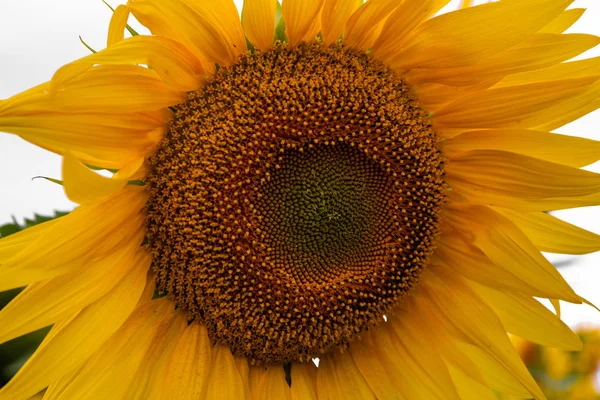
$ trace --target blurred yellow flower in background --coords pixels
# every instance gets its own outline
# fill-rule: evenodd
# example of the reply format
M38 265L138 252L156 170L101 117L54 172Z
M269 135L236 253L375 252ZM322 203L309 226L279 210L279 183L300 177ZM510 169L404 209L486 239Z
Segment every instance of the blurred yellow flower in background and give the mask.
M580 352L567 351L562 349L541 346L515 336L511 336L514 345L536 381L549 400L591 400L600 399L600 327L583 327L575 330L584 345ZM503 397L508 400L511 397Z

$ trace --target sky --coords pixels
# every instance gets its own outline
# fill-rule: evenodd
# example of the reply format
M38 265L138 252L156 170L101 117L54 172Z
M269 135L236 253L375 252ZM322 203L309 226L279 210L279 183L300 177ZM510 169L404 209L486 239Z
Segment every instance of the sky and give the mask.
M99 0L21 0L3 2L0 18L0 100L50 79L56 68L90 53L80 42L79 35L93 48L98 50L105 47L107 28L112 12ZM14 217L18 222L36 213L44 215L52 214L56 210L71 210L75 205L66 198L61 187L43 179L31 179L37 176L60 178L61 160L59 156L38 148L14 136L0 132L0 225L10 222ZM600 292L597 288L600 281L600 252L590 255L578 257L576 261L561 269L564 276L580 295L600 306ZM600 34L600 3L596 0L576 0L571 7L588 8L587 13L567 32ZM562 211L555 214L563 219L600 234L600 207L589 207ZM600 140L600 110L562 128L558 132ZM587 306L564 305L562 319L571 325L595 323L600 325L600 313ZM547 255L552 262L572 261L570 256ZM600 46L584 54L584 57L600 56ZM448 11L456 8L460 1L454 0L444 9ZM588 168L600 173L600 162ZM120 1L108 0L112 6L119 5ZM135 27L142 33L144 29L133 23ZM239 8L241 1L235 1Z

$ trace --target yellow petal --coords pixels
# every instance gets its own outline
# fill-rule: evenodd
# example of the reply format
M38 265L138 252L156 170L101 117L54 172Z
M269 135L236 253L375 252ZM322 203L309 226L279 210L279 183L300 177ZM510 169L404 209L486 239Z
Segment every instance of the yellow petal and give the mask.
M504 0L500 2L489 3L444 14L427 21L417 28L403 51L399 52L393 59L388 60L388 65L401 70L416 68L446 68L470 65L507 49L523 40L549 23L563 12L573 0L530 0L525 2L518 0ZM505 29L510 25L512 29Z
M120 282L133 266L133 258L143 238L143 234L137 236L136 241L114 252L112 256L94 260L85 266L85 273L78 271L56 277L46 281L35 283L29 286L0 311L0 343L4 342L33 331L50 325L75 313L98 299Z
M251 367L250 377L253 399L258 400L291 400L291 393L290 388L286 381L286 375L282 365L271 365L264 367Z
M439 318L436 313L430 311L432 306L427 293L420 289L416 289L419 291L407 301L407 305L402 309L402 317L410 318L410 321L419 321L420 332L424 340L427 340L431 345L432 349L438 353L444 360L450 372L450 367L454 367L474 381L489 387L488 371L483 370L457 348L458 339L455 335L457 334L456 330L452 327L448 325L447 321ZM463 339L465 338L458 333Z
M600 56L592 58L562 63L537 70L518 73L506 77L494 85L494 88L499 88L522 85L532 83L547 82L558 81L566 77L573 78L587 78L597 76L600 68Z
M531 130L515 130L483 130L466 132L447 140L443 141L443 150L446 157L451 158L458 157L461 153L479 149L507 151L577 168L583 167L592 164L600 159L600 141L591 140L578 137Z
M286 26L286 33L287 39L291 46L295 46L304 41L308 42L314 39L320 29L320 24L315 24L316 21L320 23L320 15L324 0L283 0L281 8L282 16Z
M166 127L166 123L171 116L171 112L160 111L150 113L112 114L83 113L79 114L52 112L41 112L29 115L9 116L0 116L0 130L13 133L38 146L59 154L65 154L68 150L78 159L87 164L107 168L123 168L141 157L149 155L154 149L156 144L163 136Z
M349 352L340 353L336 351L320 358L320 362L317 371L317 396L320 399L343 400L374 400L377 398L361 374ZM384 399L387 397L378 397Z
M136 258L136 266L131 271L115 288L100 299L72 317L59 324L55 325L38 349L13 378L0 392L0 396L4 399L18 399L23 398L44 388L56 380L73 372L99 348L128 318L139 300L146 282L146 271L149 267L150 261L149 257L141 255ZM62 389L55 388L54 394L60 393ZM52 395L48 398L57 398Z
M570 351L580 351L582 347L581 341L575 333L553 313L532 297L480 285L472 283L470 285L495 311L507 332L514 334L523 338L545 346L555 347Z
M549 116L553 116L553 118L548 118L544 121L536 121L539 123L533 129L541 130L552 131L579 119L592 112L600 109L600 82L596 82L589 86L587 91L583 95L576 98L566 104L558 104L551 107L547 110Z
M71 213L58 221L46 234L35 239L27 246L0 266L0 291L18 287L72 271L77 271L96 257L103 257L126 245L143 231L144 216L143 209L147 196L141 187L130 187L101 202L79 207Z
M532 242L540 251L564 254L585 254L600 251L600 235L591 232L570 224L555 217L549 214L541 212L523 212L501 208L494 208L494 210L500 213L509 219L527 235Z
M393 59L403 47L412 31L425 20L436 13L447 4L450 0L403 0L395 9L386 20L382 28L381 33L373 45L373 52L374 56L383 60Z
M152 400L159 399L159 392L163 387L162 382L158 382L167 372L167 364L172 355L176 345L183 332L187 326L187 318L185 314L182 310L178 310L172 318L168 317L161 321L148 348L145 353L145 355L126 390L122 397L123 400Z
M436 112L433 118L434 125L441 130L448 128L467 129L517 128L531 128L546 121L549 115L548 108L552 106L568 107L569 103L584 95L590 84L596 81L599 77L586 77L560 80L556 81L490 89L461 98L447 105Z
M248 360L244 357L239 355L234 357L235 363L237 367L242 381L243 389L245 396L245 398L249 400L252 399L252 394L250 389L249 374L249 367Z
M165 37L149 36L138 35L116 43L108 48L75 61L60 68L54 75L51 81L50 91L55 92L68 82L95 65L121 65L144 64L149 65L160 77L167 87L175 91L189 91L197 89L200 85L204 78L204 72L199 60L190 50L180 43Z
M537 399L546 399L522 362L508 338L505 330L491 309L458 277L452 274L440 275L434 275L425 271L421 281L425 288L432 306L430 312L435 313L438 319L442 320L467 339L472 344L459 347L463 352L468 354L483 370L486 366L484 362L488 357L491 363L497 364L510 378L506 380L518 389L516 394L532 396Z
M18 232L7 237L0 239L0 265L5 264L7 260L16 255L31 243L31 242L48 233L63 217L58 217L58 218L39 224Z
M85 398L125 400L124 395L133 381L146 353L155 340L157 333L164 332L174 318L173 302L165 298L149 302L138 308L115 334L100 347L92 357L88 360L79 373L62 392L57 398L61 400Z
M168 88L155 70L133 65L107 65L90 68L71 80L61 82L51 83L52 91L35 103L31 102L19 109L21 113L45 111L50 111L76 113L80 112L99 113L123 113L146 112L157 110L183 102L185 98L185 92L173 91Z
M170 399L174 400L185 399L204 399L206 394L208 380L211 369L211 346L206 327L193 321L185 330L177 343L165 372L164 377L160 380L162 381L160 398L165 400Z
M416 84L431 82L452 85L474 85L492 79L500 79L508 75L526 71L536 70L560 63L578 55L600 43L600 38L592 35L576 34L563 35L547 33L543 34L535 34L507 50L485 59L480 62L464 67L429 69L416 69L407 73L407 79Z
M275 31L276 8L277 0L245 0L243 4L242 19L242 24L246 35L249 41L257 48L263 51L269 50L273 44Z
M291 400L317 400L316 377L317 373L317 369L315 365L312 361L309 361L304 363L293 363L291 373L292 380L291 391Z
M472 378L456 367L450 364L448 368L454 382L456 388L462 400L497 400L497 398L491 390L487 386Z
M407 399L417 399L458 400L453 384L448 375L445 365L439 364L442 360L430 358L432 354L413 341L399 340L399 335L405 337L411 334L406 328L398 325L392 327L390 323L377 326L372 332L370 351L372 358L377 358L397 387ZM363 372L367 367L360 364L366 361L363 357L360 363L356 361ZM409 341L418 347L409 350L407 346ZM388 397L395 392L384 393ZM425 366L434 368L428 371ZM435 375L435 371L441 374L439 376ZM392 320L391 316L388 320Z
M219 345L213 349L213 355L211 371L207 388L206 398L218 400L242 400L246 398L244 386L241 376L233 356L229 348L223 345Z
M508 269L515 275L526 281L534 282L538 289L546 293L545 297L559 299L580 304L581 300L560 274L535 247L523 232L518 229L512 222L487 207L475 206L466 208L452 208L452 212L445 213L456 230L466 235L472 235L473 244L489 257L491 261Z
M120 41L124 40L124 30L127 23L130 13L129 8L124 5L119 5L114 11L110 21L107 42L107 46L110 46Z
M537 282L527 280L517 269L500 264L495 264L478 248L465 242L457 231L446 229L444 231L444 238L440 242L432 261L431 269L448 268L455 273L488 286L495 287L510 291L516 291L530 296L545 297L553 295L538 288Z
M586 9L580 8L573 8L565 11L556 18L551 22L539 31L539 33L561 33L573 25L582 16Z
M236 6L232 0L205 0L201 1L185 0L172 0L167 2L160 0L129 0L128 6L135 17L155 35L162 36L175 40L183 44L193 51L198 57L210 63L216 63L222 66L230 65L247 49L244 35Z
M362 0L325 0L322 11L321 18L321 32L323 43L327 44L336 43L344 32L344 27L350 16L363 4Z
M81 204L89 203L101 200L121 190L127 184L131 174L138 170L144 161L143 157L134 161L135 167L131 168L129 176L122 176L109 178L102 176L90 169L80 162L70 153L66 153L63 159L62 173L64 190L68 198L72 201Z
M570 199L572 207L582 206L580 196L594 195L600 193L600 174L595 173L518 154L497 150L475 150L460 154L446 165L447 182L451 187L470 201L480 204L486 204L509 208L537 211L557 209ZM559 199L555 207L550 207L555 199Z
M397 317L388 315L388 324L396 343L396 348L401 350L396 356L384 349L390 358L396 358L396 365L405 364L404 369L412 364L409 368L415 378L409 378L409 382L414 382L423 393L422 398L437 398L450 400L455 399L460 399L447 368L440 356L423 336L422 332L423 328L420 322L420 318L411 318L411 315L402 314ZM377 338L377 330L373 333Z
M368 50L376 40L380 33L385 21L390 15L401 3L395 0L369 0L355 11L348 20L344 29L344 44L362 50Z

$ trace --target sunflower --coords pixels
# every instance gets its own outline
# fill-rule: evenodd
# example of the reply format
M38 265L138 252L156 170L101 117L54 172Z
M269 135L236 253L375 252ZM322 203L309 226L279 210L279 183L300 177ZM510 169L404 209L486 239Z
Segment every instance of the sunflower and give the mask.
M25 399L45 389L44 399L474 399L545 398L509 340L507 332L541 344L574 351L582 346L579 339L560 319L559 302L584 303L540 252L582 254L600 250L600 237L556 218L547 211L600 204L600 176L580 168L600 159L600 142L550 132L600 107L600 58L567 61L600 43L598 36L562 33L583 14L581 9L567 9L572 0L503 0L435 16L448 0L283 0L246 0L240 17L231 0L132 0L113 11L106 48L61 67L50 80L0 103L0 128L63 156L62 183L67 196L80 205L72 213L0 240L0 291L28 285L0 314L1 343L46 326L53 326L41 346L0 393L0 399ZM153 34L124 36L131 15ZM536 298L551 299L557 313L547 310ZM111 178L96 174L97 167L114 172Z

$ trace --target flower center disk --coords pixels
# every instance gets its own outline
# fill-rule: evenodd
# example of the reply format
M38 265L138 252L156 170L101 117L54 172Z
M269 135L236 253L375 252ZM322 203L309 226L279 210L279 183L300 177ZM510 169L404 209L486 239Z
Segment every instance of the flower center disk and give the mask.
M228 345L234 353L247 357L254 364L279 364L304 360L344 347L398 304L418 281L419 273L432 249L432 242L438 230L440 208L444 193L442 159L436 146L436 137L422 110L404 82L372 57L340 46L327 47L314 43L291 48L279 44L269 51L246 55L231 67L223 68L179 106L165 136L151 162L152 167L147 179L149 190L147 238L159 289L167 293L193 320L206 325L214 341Z

